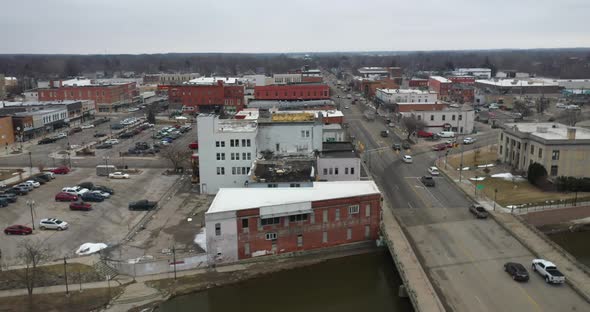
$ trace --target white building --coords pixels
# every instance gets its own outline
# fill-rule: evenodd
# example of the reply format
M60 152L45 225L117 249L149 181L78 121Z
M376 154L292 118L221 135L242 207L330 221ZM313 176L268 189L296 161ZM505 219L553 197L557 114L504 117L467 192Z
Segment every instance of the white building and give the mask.
M343 129L341 124L325 124L323 127L323 142L341 142L346 140L346 134L344 129Z
M385 103L391 104L398 103L436 103L438 98L437 92L427 90L409 89L376 89L376 98Z
M360 159L353 147L352 143L348 142L324 142L322 152L317 155L317 165L318 171L317 175L320 181L356 181L360 180L360 172L361 166Z
M199 161L200 189L202 194L215 194L222 187L243 187L248 178L249 171L257 155L256 140L258 129L256 121L246 119L242 120L220 120L218 116L201 114L197 118L199 150Z
M270 116L261 116L258 120L259 126L256 144L259 152L266 151L271 151L275 155L310 155L316 150L321 151L323 139L323 125L317 117L316 113L279 111L279 112L271 113Z
M478 79L490 79L492 74L492 73L491 69L487 68L457 68L453 73L454 75L463 76L473 76L477 78Z
M302 74L273 74L273 83L276 85L288 84L295 83L301 83L302 81Z
M241 83L240 78L234 77L199 77L185 82L185 84L198 85L215 85L219 82L217 81L222 81L226 85L238 84L240 81Z
M429 132L436 133L443 131L452 131L459 134L472 134L474 129L475 113L471 107L460 108L448 108L444 110L428 111L413 111L409 113L403 113L407 115L413 116L417 119L426 122L426 128L422 130Z

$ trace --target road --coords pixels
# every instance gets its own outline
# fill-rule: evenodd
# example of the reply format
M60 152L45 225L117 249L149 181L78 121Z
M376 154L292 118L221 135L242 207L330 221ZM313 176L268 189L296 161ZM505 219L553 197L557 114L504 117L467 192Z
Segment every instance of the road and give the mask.
M401 219L410 240L435 287L449 310L456 311L581 311L590 309L589 305L567 285L553 286L545 284L541 277L531 272L531 280L527 283L515 283L503 270L503 264L510 261L523 263L526 267L534 257L527 249L492 220L476 220L467 210L470 200L450 181L443 177L436 177L436 186L432 188L422 186L419 179L441 154L416 145L409 151L401 152L411 154L414 159L412 165L400 161L401 155L391 149L391 143L402 141L398 136L383 138L378 134L387 127L382 117L371 123L362 118L361 105L351 105L348 100L340 100L350 109L343 109L351 133L365 148L363 159L391 205L394 213ZM497 133L491 131L475 135L479 142L466 148L470 149L496 141ZM338 89L336 94L342 97L344 93Z

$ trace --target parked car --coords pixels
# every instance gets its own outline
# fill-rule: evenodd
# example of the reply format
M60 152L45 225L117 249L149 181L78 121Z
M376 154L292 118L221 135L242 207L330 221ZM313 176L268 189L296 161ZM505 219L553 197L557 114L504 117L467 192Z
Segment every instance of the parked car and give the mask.
M189 149L193 149L194 150L198 149L198 142L194 141L196 142L193 142L188 145Z
M123 129L125 126L122 124L111 124L111 129L116 130Z
M387 137L389 136L389 132L388 130L384 130L380 132L381 137Z
M6 190L5 189L5 193L10 193L21 196L27 195L29 192L28 188L25 187L15 186Z
M89 192L100 195L101 196L106 199L110 197L110 193L101 191L99 190L92 190Z
M107 139L109 140L105 140L104 143L107 144L116 145L114 144L119 144L119 140L115 139Z
M401 150L401 144L395 143L396 144L393 144L392 148L394 149L392 150L399 151Z
M104 133L96 133L92 136L96 138L104 137L107 135Z
M38 182L34 180L28 180L23 183L26 183L31 185L35 188L37 188L41 186L42 185Z
M95 124L85 124L87 125L83 125L82 124L81 129L88 129L96 127L93 125Z
M473 204L469 207L469 211L476 216L476 218L480 219L484 219L488 217L488 213L486 209L483 207L482 206Z
M157 206L157 202L145 200L138 200L140 201L130 202L129 205L129 210L149 210L153 209Z
M119 138L124 139L131 138L135 135L134 134L133 132L124 132L119 135Z
M42 219L39 224L39 227L41 230L52 229L60 231L68 228L68 223L64 221L54 218L45 218L47 219Z
M1 198L0 196L0 207L5 207L9 205L9 203L8 199L5 198Z
M33 177L33 181L34 180L42 184L49 182L52 180L49 176L42 174L40 175L36 175L38 176Z
M67 174L71 171L70 170L67 166L61 166L51 170L52 173L57 174Z
M94 202L100 202L104 201L104 197L98 194L90 192L85 192L81 197L81 198L83 201Z
M428 173L432 176L439 176L440 173L437 167L432 166L430 167L429 167L427 171L428 171Z
M91 190L94 188L94 184L91 182L82 182L77 185L77 186Z
M90 211L92 208L91 204L84 202L71 202L69 206L70 210L71 210Z
M27 235L32 234L33 231L32 228L22 225L13 225L9 226L4 229L4 233L7 235Z
M444 144L446 144L447 149L448 148L452 148L455 147L456 141L453 139L449 139L451 140L446 140Z
M45 172L41 174L51 179L55 179L55 174L52 172Z
M455 133L452 131L441 131L443 132L439 132L437 135L442 138L451 138L455 137Z
M80 196L90 191L86 188L84 188L77 186L73 187L66 187L62 188L62 192L64 192Z
M402 157L402 161L406 163L412 163L413 161L412 157L409 155L403 155Z
M556 106L556 108L561 109L566 109L568 105L563 103L557 103Z
M114 195L114 190L108 187L100 185L96 185L91 189L94 190L98 190L100 191L109 193L110 195Z
M67 134L63 132L61 133L59 133L54 136L55 139L59 139L66 138L67 136Z
M417 131L417 136L420 137L425 138L429 138L433 137L434 134L433 133L422 130L418 130L420 131Z
M129 174L120 172L114 172L109 174L109 178L116 179L129 179Z
M110 149L114 146L112 144L104 143L100 144L99 144L95 146L95 149Z
M150 148L150 147L149 143L145 142L136 142L135 145L135 149L144 150L146 150Z
M71 129L70 130L68 133L68 134L72 134L80 132L83 130L81 127L75 127Z
M29 193L30 192L34 189L34 186L28 183L22 182L24 183L17 184L16 186L26 189Z
M402 144L402 148L406 150L410 149L411 147L410 143L407 141L403 141Z
M60 192L55 196L55 200L58 201L77 201L79 197L78 195L65 192Z
M463 143L466 144L472 144L476 142L476 139L475 138L467 137L468 138L464 138Z
M54 138L44 138L38 141L38 145L40 145L53 143L57 140Z
M549 261L542 259L532 259L532 267L533 271L537 272L544 278L547 283L562 284L565 282L565 276L557 269L556 265Z
M579 110L581 109L580 106L576 105L567 105L566 109L569 110Z
M525 282L529 280L529 276L528 272L525 267L521 264L519 263L509 262L504 264L504 270L511 276L513 280L517 281L521 281Z
M435 182L432 176L422 176L420 179L420 180L425 186L429 187L433 187L435 186Z
M0 193L0 198L5 198L8 202L13 203L17 201L17 195L12 193L8 193L7 192L3 193Z
M439 144L437 144L433 146L433 150L436 151L441 151L446 149L447 147L447 145L443 143Z

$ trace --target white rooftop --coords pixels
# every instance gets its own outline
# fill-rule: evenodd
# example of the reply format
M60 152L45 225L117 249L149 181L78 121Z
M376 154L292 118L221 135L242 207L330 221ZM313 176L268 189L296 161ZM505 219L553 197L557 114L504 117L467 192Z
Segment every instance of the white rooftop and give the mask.
M483 80L476 80L477 83L485 84L490 85L501 87L525 87L530 86L528 87L535 86L558 86L558 83L556 81L549 79L528 79L524 80L514 79L485 79Z
M257 122L255 121L247 120L223 119L218 121L217 125L216 132L252 132L256 131L257 127Z
M73 78L75 79L71 79L62 81L62 85L65 86L88 86L92 85L92 83L90 79L83 79Z
M298 203L303 205L315 201L361 196L381 193L373 181L339 181L335 182L314 182L313 187L295 188L221 188L218 192L206 214L275 206L297 206Z
M442 83L450 83L452 82L448 79L444 77L440 76L431 76L428 78L436 80Z
M224 84L236 84L239 80L239 78L233 77L200 77L195 79L189 80L186 84L207 85L215 85L220 80L224 82Z
M463 72L490 72L491 74L491 69L489 68L458 68L454 71Z
M543 139L550 140L568 140L567 131L568 128L576 128L576 140L581 140L590 139L590 130L585 128L577 127L570 127L563 124L557 123L545 122L547 123L509 123L505 124L506 128L517 128L519 132L528 133Z
M380 91L384 93L391 94L416 94L420 95L420 94L424 95L429 94L436 94L436 92L434 91L425 90L413 89L377 89L377 91Z

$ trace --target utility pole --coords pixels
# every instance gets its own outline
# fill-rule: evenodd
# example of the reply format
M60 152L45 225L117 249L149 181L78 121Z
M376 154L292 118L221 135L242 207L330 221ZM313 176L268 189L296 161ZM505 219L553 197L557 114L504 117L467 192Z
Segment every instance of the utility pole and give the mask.
M30 169L29 176L32 176L33 172L32 171L32 154L29 150L28 154L29 156L29 161Z
M493 209L495 212L496 203L496 199L498 191L498 190L496 187L494 190L494 198Z
M175 250L175 246L172 247L173 259L174 275L174 280L178 279L177 278L176 269L176 259Z
M32 225L32 229L35 230L35 224L33 212L35 201L33 200L27 200L26 204L29 206L30 210Z
M63 259L64 261L64 275L66 290L66 296L70 295L69 294L68 282L67 275L67 263L65 255Z
M459 182L463 181L462 180L463 163L464 149L464 144L461 144L461 155L460 160L459 177Z

